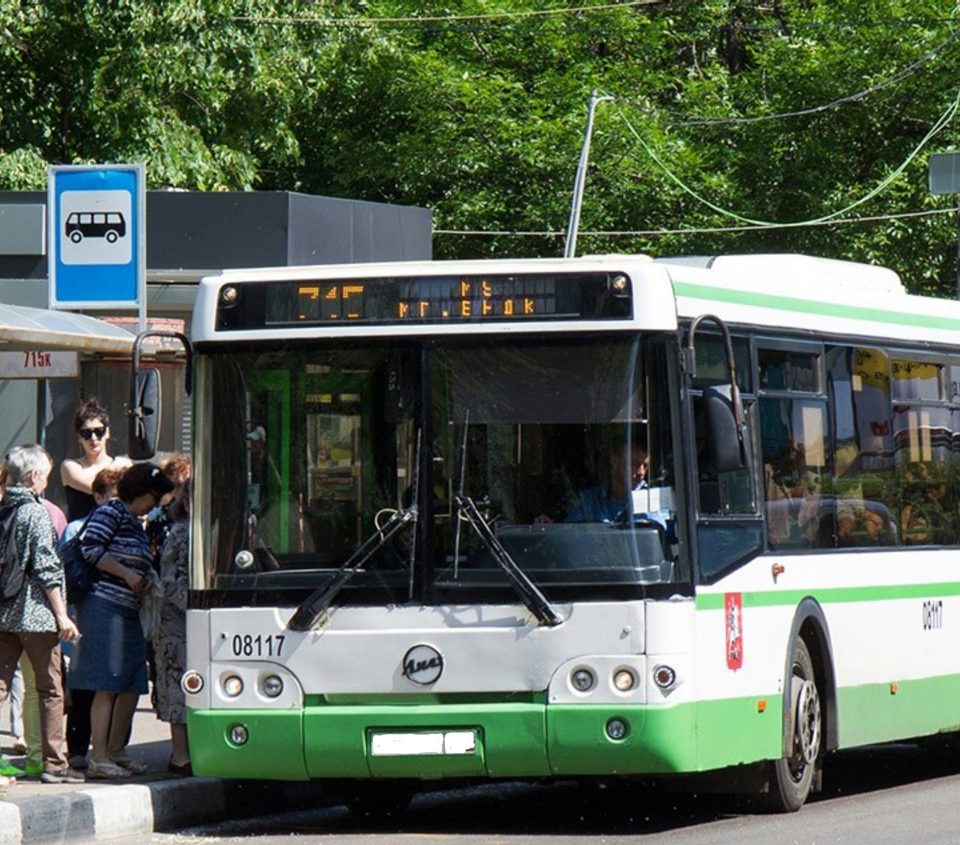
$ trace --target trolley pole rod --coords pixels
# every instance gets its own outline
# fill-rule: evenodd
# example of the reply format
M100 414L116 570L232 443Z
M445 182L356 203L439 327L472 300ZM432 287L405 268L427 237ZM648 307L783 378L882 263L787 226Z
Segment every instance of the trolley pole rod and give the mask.
M569 222L568 223L564 257L571 258L575 256L580 215L589 155L595 112L598 103L613 100L611 96L599 96L595 88L591 93L588 105L588 112L583 144L575 177Z

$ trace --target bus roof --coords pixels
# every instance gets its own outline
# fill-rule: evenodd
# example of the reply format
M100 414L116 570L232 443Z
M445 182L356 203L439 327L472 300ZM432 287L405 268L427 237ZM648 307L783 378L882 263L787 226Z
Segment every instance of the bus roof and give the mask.
M678 316L689 318L709 312L732 324L742 324L805 331L819 335L845 335L960 345L960 301L908 295L897 274L886 268L803 255L736 255L711 258L698 257L658 259L656 263L667 268L677 299Z
M575 258L377 263L231 270L202 280L195 310L192 335L195 342L261 340L279 333L273 330L217 332L215 320L219 293L224 286L288 281L347 280L465 275L583 272L623 272L633 281L634 319L604 324L589 321L461 322L438 324L387 325L355 324L287 326L282 329L284 337L427 335L588 330L674 330L679 322L709 312L729 323L824 335L893 339L960 345L960 302L909 295L896 272L878 266L796 254L766 254L653 258L647 256L604 255Z

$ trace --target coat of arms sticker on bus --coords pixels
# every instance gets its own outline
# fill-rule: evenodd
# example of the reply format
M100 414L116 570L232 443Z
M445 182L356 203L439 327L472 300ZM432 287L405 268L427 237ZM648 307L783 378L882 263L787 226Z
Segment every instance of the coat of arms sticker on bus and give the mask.
M728 669L737 670L742 667L743 659L742 614L742 599L740 593L727 593L724 599L726 639L726 658Z

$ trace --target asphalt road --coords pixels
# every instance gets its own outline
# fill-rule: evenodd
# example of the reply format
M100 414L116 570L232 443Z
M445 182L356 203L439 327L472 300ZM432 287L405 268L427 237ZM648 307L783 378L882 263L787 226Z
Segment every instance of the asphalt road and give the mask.
M469 845L588 845L639 843L768 845L772 842L817 845L821 843L960 843L960 757L945 761L909 745L846 752L829 759L823 792L795 815L766 815L728 797L653 792L637 784L487 784L473 788L429 793L417 797L405 815L384 821L356 817L341 807L228 823L172 834L154 834L151 845L205 845L211 843L270 845L310 842L344 845L435 845L439 842Z

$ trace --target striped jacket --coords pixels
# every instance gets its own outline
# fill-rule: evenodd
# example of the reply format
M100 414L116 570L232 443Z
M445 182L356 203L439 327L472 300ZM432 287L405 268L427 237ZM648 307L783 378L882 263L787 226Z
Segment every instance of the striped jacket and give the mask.
M93 563L106 553L125 566L145 575L152 566L152 553L145 533L139 521L134 518L119 499L112 499L99 507L91 516L81 542L81 549L85 559ZM139 609L141 600L122 579L101 571L101 576L90 589L90 594L101 597L119 605L133 609Z

